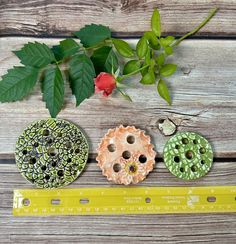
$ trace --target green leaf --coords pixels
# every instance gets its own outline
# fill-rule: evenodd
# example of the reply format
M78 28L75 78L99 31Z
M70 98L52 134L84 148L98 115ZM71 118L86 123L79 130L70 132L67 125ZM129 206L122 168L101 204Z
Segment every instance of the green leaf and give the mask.
M27 66L25 67L15 67L12 69L8 70L8 73L4 75L0 81L0 102L13 102L15 101L20 100L24 97L29 94L29 93L33 88L36 83L39 71L36 69L32 67Z
M155 82L155 74L153 69L149 69L148 73L145 74L142 78L140 82L142 84L147 85L154 84Z
M112 41L115 47L119 54L123 56L124 57L132 57L134 54L132 49L128 43L122 40L118 39L112 39Z
M62 51L60 47L60 45L56 45L52 46L51 50L53 53L55 57L56 61L59 61L63 59L63 55Z
M144 33L144 35L148 41L149 44L151 48L156 49L154 50L158 50L160 47L158 40L155 34L153 33L155 32L149 31L148 31Z
M165 83L161 78L158 83L157 89L160 96L165 100L166 100L169 105L171 105L171 100L168 89Z
M57 65L56 67L50 67L50 68L46 70L44 78L42 81L42 85L43 99L46 103L46 107L47 107L50 113L51 117L55 118L62 108L63 107L64 99L64 81L60 70Z
M62 41L60 41L60 46L63 56L63 57L67 57L72 55L76 53L80 47L78 43L75 40L71 39L66 39Z
M156 59L157 64L160 66L162 66L164 64L165 60L165 55L162 53L158 55Z
M155 34L156 36L160 37L161 33L161 23L159 11L156 9L154 9L151 20L151 26L152 30Z
M98 73L106 71L104 72L112 73L112 67L114 72L115 71L118 69L118 60L116 54L113 52L112 47L104 46L94 51L93 56L92 54L91 59L94 65L96 72L97 75Z
M148 50L148 45L147 40L145 36L143 36L138 42L136 46L136 52L140 60L141 59L146 55L146 54Z
M145 60L143 65L141 66L143 67L147 65L150 65L151 63L151 52L152 51L148 50L145 56ZM143 76L148 72L149 68L148 66L147 68L145 68L142 70L141 71L142 76Z
M77 106L84 100L94 94L94 82L93 78L95 77L95 72L93 64L89 57L88 58L85 54L81 54L73 57L69 64L70 66L69 72L70 78L70 84L72 91L76 98L76 104Z
M175 73L177 66L178 65L172 64L165 64L160 70L160 74L163 76L169 76L173 74L174 73Z
M172 36L168 36L164 38L160 38L160 42L163 47L168 46L174 42L175 38Z
M74 33L80 40L84 47L90 47L94 46L103 41L109 38L111 38L111 33L110 28L102 25L92 24L91 25L87 25L81 29L80 30L80 31Z
M47 45L36 42L32 43L30 42L26 44L25 44L23 48L22 49L18 51L14 51L15 55L20 59L22 64L31 66L39 68L45 67L47 65L55 61L55 57L52 51Z
M125 75L135 72L136 70L140 70L139 69L141 65L139 60L131 60L127 62L124 67L123 71L123 75ZM140 71L136 71L138 72Z
M79 44L72 39L66 39L62 41L61 41L59 45L56 45L51 48L52 52L53 52L56 59L58 61L62 60L62 59L70 56L74 54L78 51L80 47Z
M173 48L170 46L166 46L164 49L164 50L167 56L168 55L172 55L173 53Z

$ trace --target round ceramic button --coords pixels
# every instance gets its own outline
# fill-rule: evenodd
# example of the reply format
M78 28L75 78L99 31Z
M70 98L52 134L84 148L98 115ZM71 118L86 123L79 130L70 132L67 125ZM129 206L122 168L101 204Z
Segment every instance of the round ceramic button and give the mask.
M16 153L15 151L16 164L22 176L32 183L41 188L52 188L61 187L69 184L77 178L83 169L87 161L89 148L87 141L83 133L75 125L64 120L54 119L50 119L46 120L41 120L33 123L27 128L24 131L19 137L16 144Z
M181 179L187 180L191 180L199 178L205 175L210 169L212 165L213 161L213 153L212 148L208 141L203 137L197 133L189 132L179 132L168 140L164 148L164 162L166 166L172 174Z

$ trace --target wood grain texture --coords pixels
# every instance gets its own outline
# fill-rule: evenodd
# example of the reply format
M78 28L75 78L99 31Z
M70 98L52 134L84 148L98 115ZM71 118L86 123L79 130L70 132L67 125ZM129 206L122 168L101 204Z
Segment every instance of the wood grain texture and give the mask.
M179 68L176 74L170 78L168 83L173 99L173 106L168 106L157 94L155 86L145 86L138 84L139 79L138 75L129 81L132 87L126 90L133 99L133 103L127 102L116 93L108 98L102 98L99 93L82 103L80 107L75 108L75 102L67 83L65 107L58 117L72 121L84 129L89 139L91 146L90 150L91 156L95 156L97 145L108 129L122 124L127 125L134 125L146 131L150 135L158 153L158 157L161 157L164 144L168 138L162 135L158 129L158 120L164 118L169 118L177 125L179 131L193 131L198 132L209 139L214 148L215 157L236 157L236 66L236 55L235 51L236 41L187 40L176 49L176 54L170 60L178 64ZM39 87L36 87L30 96L20 102L0 104L0 156L4 158L13 156L16 139L25 127L33 121L49 117L48 113L42 100ZM15 38L0 38L0 75L6 74L7 69L19 63L11 51L20 48L25 42L37 40L32 38ZM49 44L56 44L58 39L36 39ZM131 44L135 44L136 40L130 40Z
M236 36L236 14L235 16L236 2L233 0L197 0L179 0L175 1L167 0L161 0L157 1L149 0L107 0L103 1L99 0L89 0L85 1L79 0L69 0L65 1L59 0L40 0L36 1L32 0L19 1L11 0L0 0L0 35L22 35L55 36L70 36L72 32L77 31L86 24L97 23L110 26L116 36L139 36L145 31L149 29L151 15L154 8L158 7L160 11L162 19L162 27L164 35L170 34L181 35L191 30L203 20L211 8L216 7L220 9L216 17L196 35L202 36Z
M21 243L25 242L34 243L71 243L106 243L104 242L113 243L161 243L159 242L171 243L235 243L236 239L236 221L235 214L195 214L191 215L187 214L173 215L137 215L115 216L77 216L31 217L12 217L12 210L13 189L22 188L32 188L32 185L25 180L19 173L14 162L10 160L0 160L0 208L1 218L0 227L1 243ZM236 185L236 170L235 172L236 161L217 161L208 175L194 182L184 182L177 179L169 173L162 162L157 162L154 170L150 173L148 177L140 186L186 186L229 185ZM98 186L105 187L115 185L107 182L107 181L94 161L89 161L83 174L72 184L66 188L83 187L94 187Z

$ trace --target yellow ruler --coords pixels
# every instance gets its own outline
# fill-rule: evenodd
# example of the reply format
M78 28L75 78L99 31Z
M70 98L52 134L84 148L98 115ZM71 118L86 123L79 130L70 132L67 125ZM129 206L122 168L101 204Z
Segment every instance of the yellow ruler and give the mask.
M211 186L209 187L120 187L98 188L57 189L49 190L30 189L14 190L13 214L16 216L33 216L60 215L102 215L125 214L156 214L179 213L197 213L220 212L236 212L236 186Z

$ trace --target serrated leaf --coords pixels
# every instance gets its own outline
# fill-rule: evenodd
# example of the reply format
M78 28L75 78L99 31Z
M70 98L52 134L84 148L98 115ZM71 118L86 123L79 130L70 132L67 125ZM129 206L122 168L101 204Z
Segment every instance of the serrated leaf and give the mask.
M151 48L156 49L154 50L158 50L160 47L158 40L155 34L153 33L155 32L149 31L148 31L144 33L144 35L148 41L149 44Z
M56 61L59 61L63 59L63 55L62 51L60 47L60 45L53 45L51 49L55 57Z
M69 71L70 79L70 84L72 91L76 98L76 104L77 106L84 100L94 94L94 82L93 78L95 77L95 70L92 62L89 57L88 58L85 54L82 54L74 56L70 62L70 67Z
M169 76L173 74L174 73L175 73L177 66L178 65L172 64L166 64L160 69L160 73L161 75L167 77L165 76Z
M98 74L105 71L105 72L112 73L112 68L113 66L113 71L116 71L118 68L118 60L116 54L113 52L112 47L104 46L94 51L93 56L92 54L91 59L94 65L95 71L96 69L96 74Z
M56 45L51 48L52 52L53 52L56 59L58 61L62 60L62 59L70 56L74 54L78 51L80 47L79 44L72 39L66 39L62 41L61 41L59 45Z
M164 49L164 50L167 56L168 55L172 55L173 53L173 48L170 46L166 46Z
M164 81L165 80L160 79L158 83L157 89L160 96L165 100L166 100L169 105L171 105L171 100L168 89Z
M173 43L173 41L176 39L172 36L168 36L164 38L160 38L160 42L163 47L168 46Z
M62 108L63 107L64 99L64 81L60 70L57 65L56 67L51 67L47 69L45 73L44 78L42 81L42 85L43 99L46 103L46 107L47 107L50 113L51 117L55 118Z
M111 38L111 33L110 28L102 25L92 24L91 25L87 25L81 29L80 30L80 31L74 33L80 40L84 47L90 47L94 46L103 41L109 38Z
M15 67L9 70L8 69L8 73L4 75L0 81L0 102L12 102L20 100L24 97L29 94L29 93L33 88L36 83L39 71L38 69L31 67L28 66L24 67Z
M118 39L112 39L112 41L118 53L124 57L131 57L135 54L134 53L132 49L128 43L122 40Z
M140 67L140 65L141 65L139 60L131 60L127 62L124 67L123 71L123 75L126 75L132 73L136 71L139 72L137 71Z
M67 57L72 55L76 53L79 49L80 47L79 45L75 40L71 39L66 39L62 41L60 41L60 46L63 56L63 57Z
M161 24L160 15L158 9L154 9L151 20L151 26L152 30L155 34L156 36L160 37L161 33Z
M148 50L148 45L147 40L145 36L143 36L138 42L136 46L136 52L140 60L141 59L146 55L146 54Z
M15 55L20 59L22 64L32 66L37 68L41 68L55 61L55 57L51 49L45 44L40 43L36 42L32 43L30 42L26 44L25 44L23 48L22 49L18 51L14 51Z
M158 65L158 66L162 66L164 64L165 60L165 55L162 53L158 55L156 59L156 61Z
M153 69L149 69L148 71L149 72L145 74L140 81L140 83L146 85L150 85L155 83L155 78L156 80L155 74Z

